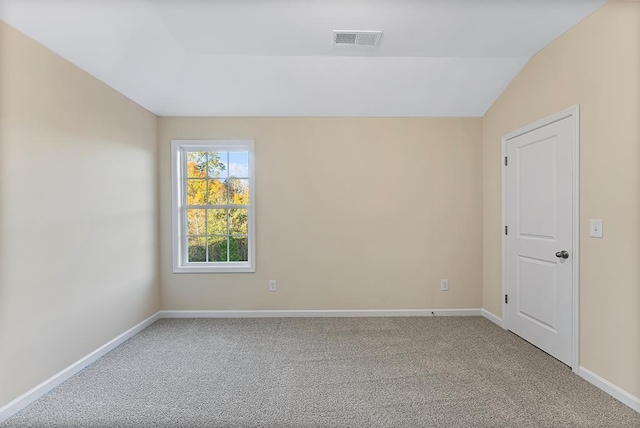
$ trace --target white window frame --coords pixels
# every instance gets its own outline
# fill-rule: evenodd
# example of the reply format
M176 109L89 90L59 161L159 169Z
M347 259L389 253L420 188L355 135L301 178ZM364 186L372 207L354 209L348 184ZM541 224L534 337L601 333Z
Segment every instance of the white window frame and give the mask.
M254 142L250 140L172 140L171 145L172 195L172 239L173 273L218 273L255 272L255 193ZM188 262L187 254L186 217L186 155L187 151L214 151L219 152L248 151L249 171L249 205L245 206L248 211L248 261L238 262ZM238 206L227 205L228 208L233 208Z

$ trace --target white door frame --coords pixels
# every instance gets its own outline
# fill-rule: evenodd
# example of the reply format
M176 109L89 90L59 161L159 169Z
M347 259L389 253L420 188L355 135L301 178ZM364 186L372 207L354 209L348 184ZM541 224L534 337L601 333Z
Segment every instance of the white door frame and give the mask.
M533 123L506 134L502 138L502 226L501 230L502 238L502 325L503 329L508 329L508 320L507 309L504 297L507 293L507 237L504 232L507 224L507 208L506 193L507 185L506 166L504 160L507 155L507 141L527 133L567 118L572 117L575 123L575 137L573 151L573 211L572 215L573 221L573 260L572 309L572 371L578 375L579 363L579 307L580 239L580 202L579 198L580 192L580 134L579 105L575 105L557 113L553 114Z

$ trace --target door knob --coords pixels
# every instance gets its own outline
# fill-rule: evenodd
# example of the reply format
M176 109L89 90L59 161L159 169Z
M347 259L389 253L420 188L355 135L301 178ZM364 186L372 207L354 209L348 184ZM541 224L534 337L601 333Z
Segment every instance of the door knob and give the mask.
M569 253L565 250L563 250L555 253L556 257L564 259L566 259L569 257Z

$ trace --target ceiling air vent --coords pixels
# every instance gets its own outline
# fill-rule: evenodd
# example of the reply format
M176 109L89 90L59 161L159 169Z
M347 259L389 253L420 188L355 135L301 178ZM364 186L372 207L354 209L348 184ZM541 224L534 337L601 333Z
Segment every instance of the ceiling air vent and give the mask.
M383 31L344 31L334 30L334 37L333 41L336 46L378 46L382 32Z

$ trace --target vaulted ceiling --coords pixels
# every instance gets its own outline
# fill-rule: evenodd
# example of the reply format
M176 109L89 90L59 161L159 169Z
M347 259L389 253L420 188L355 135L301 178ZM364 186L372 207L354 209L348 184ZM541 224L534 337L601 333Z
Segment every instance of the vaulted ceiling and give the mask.
M158 115L185 116L482 116L531 56L604 4L604 0L85 0L0 0L0 18ZM378 48L337 47L332 44L334 30L383 30Z

